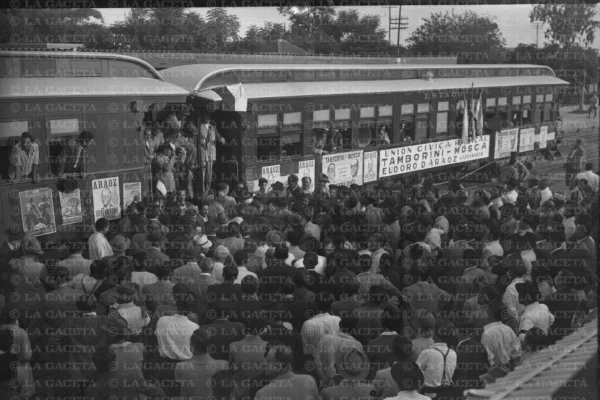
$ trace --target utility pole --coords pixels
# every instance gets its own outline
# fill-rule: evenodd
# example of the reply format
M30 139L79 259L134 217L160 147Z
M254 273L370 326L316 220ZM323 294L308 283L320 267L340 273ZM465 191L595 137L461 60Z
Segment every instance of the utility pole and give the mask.
M399 6L399 11L398 18L392 18L391 13L391 6L388 6L389 13L388 32L388 41L391 45L391 30L397 30L397 55L400 56L400 40L401 36L400 34L401 30L404 30L408 28L408 22L404 22L409 19L406 17L402 17L401 10L401 6Z
M536 22L531 24L536 27L536 48L539 48L539 28L544 24L540 22Z

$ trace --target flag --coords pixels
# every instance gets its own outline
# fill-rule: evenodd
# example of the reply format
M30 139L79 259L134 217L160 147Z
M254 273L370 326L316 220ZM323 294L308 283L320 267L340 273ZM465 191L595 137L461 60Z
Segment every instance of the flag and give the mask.
M468 137L468 124L469 126L468 117L468 110L466 96L463 96L463 118L462 135L462 139L466 144Z
M470 133L469 137L470 139L474 139L476 134L475 127L475 101L473 97L473 89L471 92L471 100L469 108L470 118Z
M477 136L481 138L482 137L483 129L483 110L482 99L482 95L480 92L479 100L478 98L476 109L476 128Z

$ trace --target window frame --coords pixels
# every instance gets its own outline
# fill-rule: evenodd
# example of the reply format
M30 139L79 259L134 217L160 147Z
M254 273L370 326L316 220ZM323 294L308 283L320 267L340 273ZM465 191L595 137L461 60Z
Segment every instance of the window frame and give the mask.
M263 139L277 140L277 144L269 146L269 148L277 146L279 156L265 156L259 155L259 147L263 147L257 143L255 154L259 162L268 162L279 161L283 157L300 157L304 155L304 147L302 143L304 131L303 118L302 111L290 111L288 112L281 111L274 113L256 113L256 137L257 141ZM298 154L289 156L283 148L289 145L285 139L299 134L299 140L292 143L299 143L298 150ZM276 123L271 127L259 128L259 117L268 115L276 115ZM285 114L295 114L300 113L300 123L284 124Z

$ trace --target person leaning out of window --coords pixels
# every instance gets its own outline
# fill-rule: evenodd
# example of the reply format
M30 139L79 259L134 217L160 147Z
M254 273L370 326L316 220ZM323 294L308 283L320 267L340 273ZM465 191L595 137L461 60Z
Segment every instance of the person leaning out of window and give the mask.
M35 138L28 132L23 132L12 148L10 159L9 176L12 182L21 181L30 178L33 183L37 182L39 179L38 173L39 157L39 146Z
M60 178L80 176L84 176L88 170L87 149L90 143L94 138L93 134L88 131L83 131L76 140L69 138L63 142L59 159L58 174Z

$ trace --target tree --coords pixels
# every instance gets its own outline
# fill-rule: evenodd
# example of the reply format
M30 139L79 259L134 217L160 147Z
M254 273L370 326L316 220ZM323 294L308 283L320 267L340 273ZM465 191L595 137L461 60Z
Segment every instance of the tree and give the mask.
M472 11L467 11L459 15L447 13L436 13L424 19L424 23L415 30L407 40L409 44L409 51L414 55L457 55L461 62L470 58L483 54L491 50L499 50L503 48L506 42L496 23L493 22L493 17L480 15Z
M212 8L207 12L206 19L206 32L209 45L216 51L226 51L226 44L232 42L239 40L239 30L241 25L237 16L228 14L228 12L223 8Z
M531 21L540 21L549 26L544 33L545 37L551 43L561 44L563 47L568 48L578 43L589 45L594 41L595 31L600 25L599 21L592 20L596 14L596 4L572 3L561 4L550 2L551 3L535 5L529 15Z

